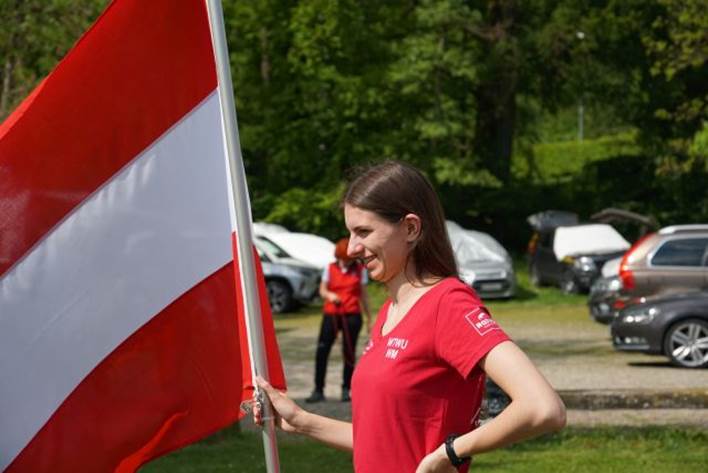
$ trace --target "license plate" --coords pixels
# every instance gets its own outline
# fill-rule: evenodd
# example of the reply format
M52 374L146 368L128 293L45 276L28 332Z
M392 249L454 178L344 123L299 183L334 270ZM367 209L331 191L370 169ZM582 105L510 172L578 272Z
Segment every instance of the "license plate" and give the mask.
M495 291L502 290L504 286L503 287L503 283L483 283L481 284L480 285L480 290L485 291Z

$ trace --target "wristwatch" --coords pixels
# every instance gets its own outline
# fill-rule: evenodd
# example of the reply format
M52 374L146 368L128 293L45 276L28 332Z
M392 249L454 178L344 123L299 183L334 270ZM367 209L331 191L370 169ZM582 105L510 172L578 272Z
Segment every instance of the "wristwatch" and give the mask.
M445 441L445 449L449 460L453 466L458 467L466 463L467 462L471 461L471 456L459 458L453 447L453 443L455 439L460 436L457 434L450 434Z

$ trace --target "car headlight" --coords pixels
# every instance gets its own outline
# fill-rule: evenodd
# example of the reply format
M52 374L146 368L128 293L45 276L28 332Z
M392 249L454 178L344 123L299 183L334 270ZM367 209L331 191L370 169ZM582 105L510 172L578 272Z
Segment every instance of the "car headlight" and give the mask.
M647 307L649 308L634 309L628 311L621 315L621 322L628 324L647 324L652 322L656 316L660 313L660 309L656 307Z
M577 269L584 272L590 272L598 270L596 264L592 258L586 256L582 256L577 258L573 261L573 266Z
M622 283L621 279L617 278L614 278L609 281L608 286L608 290L613 292L618 291L622 289Z
M472 286L476 278L476 275L474 271L463 269L459 271L459 275L460 279L468 285Z

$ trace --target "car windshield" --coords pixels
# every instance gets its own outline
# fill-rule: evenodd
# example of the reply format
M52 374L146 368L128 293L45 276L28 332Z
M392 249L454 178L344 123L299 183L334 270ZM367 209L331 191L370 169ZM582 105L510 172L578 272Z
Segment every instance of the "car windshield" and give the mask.
M585 254L603 254L624 251L631 247L630 243L615 230L612 226L605 224L589 224L564 227L557 227L553 245L553 249L557 259L560 260L567 256Z
M258 237L257 240L258 244L268 253L278 258L287 258L291 256L288 253L280 247L271 241L266 238L262 237Z

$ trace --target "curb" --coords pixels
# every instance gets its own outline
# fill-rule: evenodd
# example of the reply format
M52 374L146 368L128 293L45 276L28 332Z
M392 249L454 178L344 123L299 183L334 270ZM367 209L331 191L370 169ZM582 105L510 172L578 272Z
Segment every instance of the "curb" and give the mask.
M679 389L670 391L664 390L619 390L613 391L601 390L563 390L558 392L565 404L567 409L588 410L629 409L708 409L708 390L700 389Z

